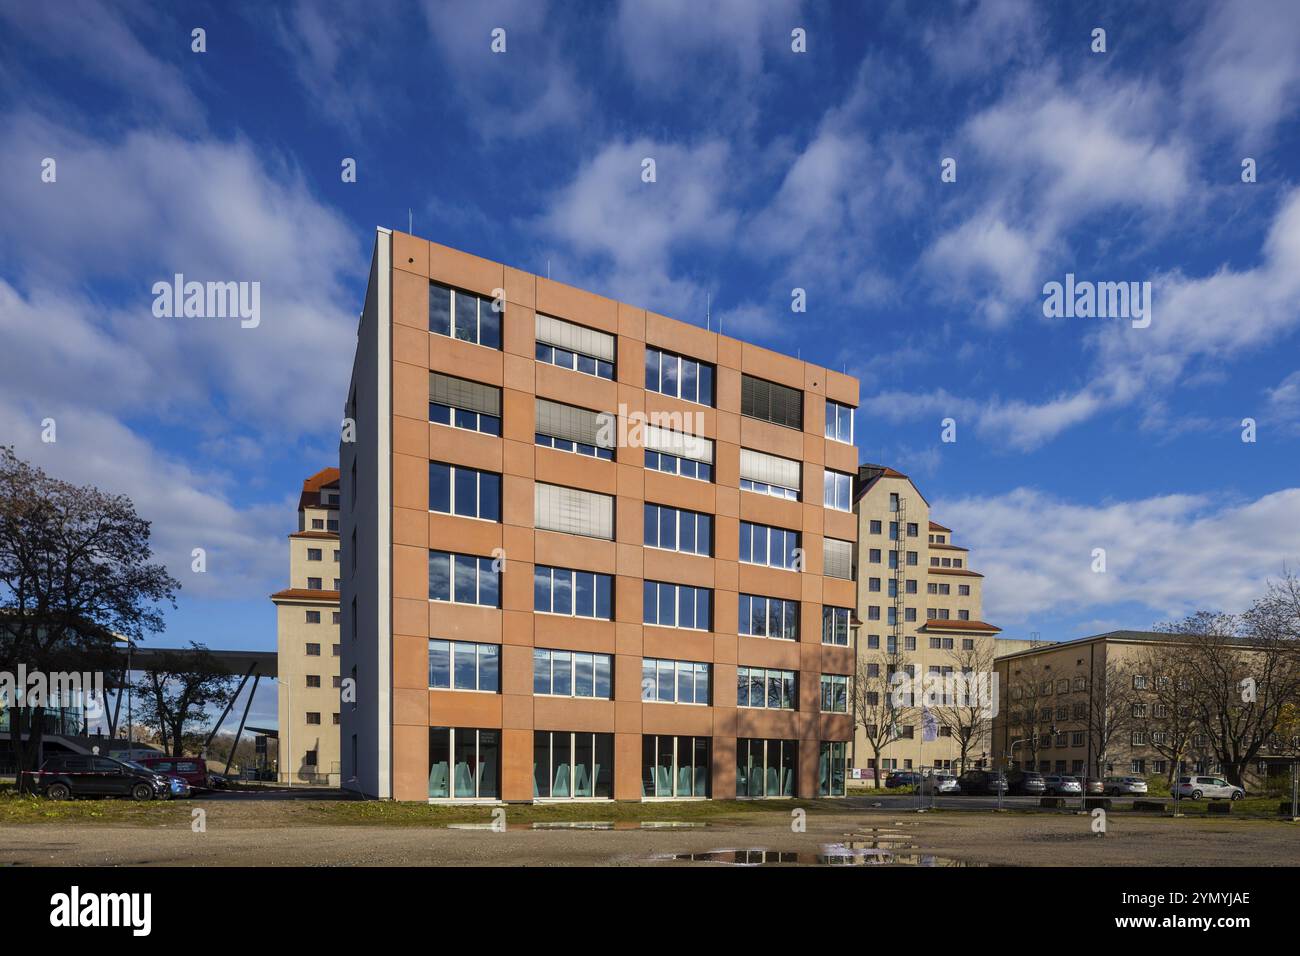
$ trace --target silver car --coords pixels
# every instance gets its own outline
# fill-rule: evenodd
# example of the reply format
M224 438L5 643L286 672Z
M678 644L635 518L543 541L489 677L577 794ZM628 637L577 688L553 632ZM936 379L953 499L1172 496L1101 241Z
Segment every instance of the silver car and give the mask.
M1146 795L1148 791L1148 786L1144 778L1130 775L1123 776L1109 776L1105 778L1104 785L1105 793L1110 796L1133 795Z
M933 788L933 792L938 794L949 793L960 793L961 789L956 777L948 773L937 773L932 775L929 779L930 784Z
M1077 777L1053 774L1044 776L1044 782L1046 786L1046 793L1052 795L1082 795L1082 786Z
M1182 776L1174 789L1179 797L1186 797L1196 801L1204 797L1212 800L1223 799L1236 800L1245 796L1243 788L1231 784L1220 776Z

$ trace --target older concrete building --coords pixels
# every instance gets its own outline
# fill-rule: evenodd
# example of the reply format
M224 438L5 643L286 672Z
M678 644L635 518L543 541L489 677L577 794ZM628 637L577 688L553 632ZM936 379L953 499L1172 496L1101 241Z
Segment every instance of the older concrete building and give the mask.
M964 670L989 673L996 653L999 628L982 620L982 575L970 567L968 550L954 542L952 530L930 519L929 502L910 478L889 467L867 464L859 468L854 509L857 526L858 560L856 607L859 622L858 651L867 687L890 667L899 667L912 676L960 674ZM896 736L882 749L879 766L871 742L861 726L856 728L854 763L869 779L893 769L959 769L960 750L952 729L937 713L925 714L919 706L908 709L896 729ZM987 760L990 743L984 730L967 753L969 764Z
M843 794L851 725L845 692L854 667L848 620L854 603L851 486L858 462L852 431L859 386L855 379L710 331L399 232L378 231L345 415L356 423L355 439L341 443L343 674L358 690L342 712L344 785L371 796L409 800L681 799Z
M1193 717L1197 692L1185 663L1195 640L1179 634L1123 630L1057 643L1045 643L1001 656L996 662L1002 703L993 724L993 757L996 766L1104 777L1110 774L1167 777L1177 766L1183 773L1214 774L1222 772L1204 728ZM1250 774L1256 779L1265 773L1268 760L1292 761L1300 746L1294 737L1266 746ZM1249 643L1226 645L1245 659L1258 652Z
M285 783L340 784L339 717L339 586L340 548L338 526L339 470L329 466L304 481L299 501L297 530L289 535L290 569L289 587L271 595L277 614L279 744L279 780Z

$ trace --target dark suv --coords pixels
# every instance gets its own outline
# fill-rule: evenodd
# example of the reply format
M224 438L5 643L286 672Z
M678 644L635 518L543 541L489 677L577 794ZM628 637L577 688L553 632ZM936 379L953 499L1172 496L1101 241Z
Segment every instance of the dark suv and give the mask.
M129 797L140 801L166 798L170 791L170 783L167 777L137 765L133 766L109 757L94 755L74 755L70 754L46 758L36 778L37 791L49 798L59 800L83 796Z
M1013 794L1036 796L1044 795L1047 791L1047 786L1043 774L1035 771L1021 771L1012 773L1009 779L1009 792Z
M1006 792L1007 786L1006 776L1003 772L980 769L969 770L958 778L961 794L978 795L996 795L999 791Z

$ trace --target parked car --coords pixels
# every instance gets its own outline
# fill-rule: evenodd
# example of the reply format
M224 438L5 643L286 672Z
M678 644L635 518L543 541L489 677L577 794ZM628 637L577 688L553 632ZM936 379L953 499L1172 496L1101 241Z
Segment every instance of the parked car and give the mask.
M1238 800L1246 795L1242 788L1231 784L1220 776L1182 776L1174 789L1179 797L1188 797L1193 800L1199 800L1203 797L1213 800L1222 799Z
M1078 778L1071 776L1055 774L1043 776L1045 792L1050 795L1060 796L1069 795L1082 795L1082 786Z
M1129 775L1109 776L1105 778L1104 785L1105 793L1110 796L1133 795L1146 795L1148 791L1148 786L1144 778Z
M107 796L130 797L136 800L165 799L170 795L171 786L167 777L139 765L135 765L104 756L67 754L54 756L45 760L37 774L36 789L48 798L58 800L84 796Z
M934 793L942 794L945 793L961 793L961 788L956 776L950 773L935 773L930 778L930 783Z
M920 774L913 771L894 771L886 778L886 787L891 789L917 785L921 782L922 778Z
M958 777L958 782L961 794L974 795L991 795L996 794L1000 791L1005 793L1008 787L1006 775L1000 771L993 771L981 769L970 770Z
M1012 775L1008 781L1008 793L1033 796L1046 794L1046 785L1042 774L1036 771L1020 771Z
M197 758L183 757L179 758L160 755L151 755L147 756L136 756L133 761L154 772L184 779L191 788L207 789L211 786L206 765L203 760Z
M1104 795L1106 791L1104 781L1101 779L1093 777L1087 777L1084 784L1087 795Z

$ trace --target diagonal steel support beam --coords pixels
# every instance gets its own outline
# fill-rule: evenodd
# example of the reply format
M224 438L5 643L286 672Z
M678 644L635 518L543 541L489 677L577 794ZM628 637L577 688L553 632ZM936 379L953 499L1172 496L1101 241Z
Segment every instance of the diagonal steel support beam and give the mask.
M248 670L242 679L234 695L232 695L221 715L215 723L205 741L203 750L205 755L221 725L229 713L234 702L238 697L257 665L256 660L249 665Z
M260 673L254 677L253 685L248 696L238 729L230 749L223 773L223 775L228 776L236 750L241 738L243 729L260 680Z

